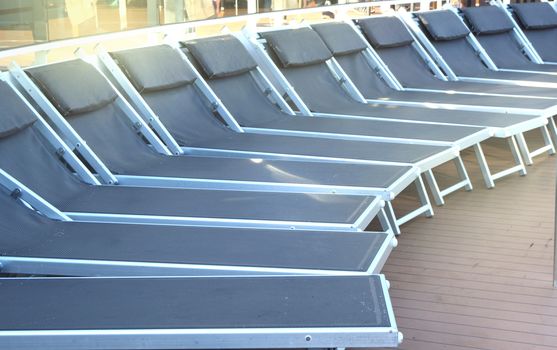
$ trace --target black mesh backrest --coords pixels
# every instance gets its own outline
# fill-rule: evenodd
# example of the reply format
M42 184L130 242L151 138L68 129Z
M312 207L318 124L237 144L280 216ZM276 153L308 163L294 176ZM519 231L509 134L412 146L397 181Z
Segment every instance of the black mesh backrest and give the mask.
M480 35L487 35L507 32L512 30L514 26L512 22L503 9L497 6L481 6L479 7L471 7L463 9L464 15L474 33Z
M440 11L436 11L417 13L417 17L431 38L436 41L449 41L465 37L470 33L469 29L462 23L457 14L450 10L442 10Z
M268 122L272 122L281 118L292 118L284 113L275 105L271 102L258 85L250 73L245 73L239 75L218 79L209 80L208 83L218 96L240 125L248 127L250 126L254 127L263 125Z
M12 176L29 188L53 204L59 203L68 198L78 195L86 184L81 182L76 176L71 173L57 156L54 150L34 128L30 127L23 130L8 137L0 139L0 168L7 172Z
M409 31L399 19L395 17L373 17L359 20L358 22L362 31L372 46L377 49L406 46L411 44L414 40Z
M367 46L363 39L359 36L349 24L340 22L330 22L328 23L324 23L312 25L312 28L316 31L332 53L336 56L346 55L360 52L366 49Z
M322 63L326 61L332 57L332 53L317 33L309 28L301 28L299 29L292 29L267 32L261 34L264 39L266 39L268 46L275 54L283 67L292 67L307 66Z
M111 55L134 86L141 93L170 89L190 84L196 79L195 75L181 57L179 53L169 46L165 45L156 46L126 50L111 53Z
M191 40L183 43L195 58L208 79L220 78L237 75L247 72L257 67L257 64L243 45L237 38L231 35L221 36Z
M58 158L56 152L31 124L36 123L36 118L33 112L6 83L0 82L0 124L5 131L0 139L0 167L25 185L52 202L74 195L80 191L82 184L62 163Z
M553 7L548 3L542 2L540 3L522 3L510 4L520 24L526 29L531 30L537 30L548 29L557 27L557 13Z
M192 85L187 85L176 88L162 91L144 93L143 97L147 103L153 110L167 129L179 144L183 146L194 146L197 142L224 137L231 131L213 112L213 108L205 97Z
M56 107L62 115L68 117L97 110L113 102L117 96L115 92L109 88L106 79L96 71L94 67L81 60L74 60L33 68L26 70L27 74L39 85L47 97Z
M119 65L134 84L144 99L178 143L183 146L193 145L197 142L224 136L230 130L213 114L212 107L191 82L195 80L195 75L191 68L175 50L165 45L146 48L135 49L111 53ZM152 72L146 72L149 68Z
M352 55L345 55L337 57L337 61L361 93L367 98L381 97L393 91L387 84L371 67L364 56L360 54L354 54Z
M29 109L24 102L20 100L16 94L7 83L0 81L0 97L11 97L5 101L7 102L1 104L0 131L0 138L7 137L28 127L36 121L36 117Z
M88 144L92 149L111 170L118 174L128 173L131 169L135 169L147 160L158 156L136 133L128 118L113 101L100 107L67 117L67 120L74 129ZM55 98L66 101L70 101L77 94L68 88L73 85L65 85L66 81L77 80L72 77L81 76L80 95L89 93L95 96L111 96L114 92L109 84L101 74L83 61L70 61L47 66L38 67L30 69L29 73L41 89L51 101Z

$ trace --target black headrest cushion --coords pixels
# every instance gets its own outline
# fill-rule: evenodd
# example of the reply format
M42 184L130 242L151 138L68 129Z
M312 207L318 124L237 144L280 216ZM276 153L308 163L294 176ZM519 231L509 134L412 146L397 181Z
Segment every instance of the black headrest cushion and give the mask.
M28 69L27 72L41 89L46 96L54 105L62 115L66 117L99 109L113 102L117 97L116 93L111 87L105 77L101 74L91 65L81 60L70 61L47 65Z
M478 7L470 7L463 10L465 17L469 21L472 31L477 34L482 35L494 34L507 32L512 30L514 26L511 20L504 11L506 11L497 6L482 6Z
M403 23L396 17L374 17L370 18L359 20L360 27L372 46L377 49L397 47L406 46L410 44L414 41L413 37Z
M116 60L121 68L137 90L141 93L168 89L192 83L196 77L189 66L185 63L179 53L169 46L165 45L156 46L126 50L111 53L112 57Z
M216 37L199 39L189 41L183 43L197 61L209 79L231 76L241 74L256 68L257 64L242 43L235 37L230 35Z
M0 105L2 106L0 114L0 138L8 137L26 128L31 125L36 121L36 117L25 103L13 90L7 83L0 81Z
M316 31L332 53L335 55L345 55L365 50L368 46L365 42L354 30L349 24L341 22L332 22L328 23L324 23L312 25L312 28Z
M553 7L548 3L542 2L540 3L530 3L512 4L511 6L520 22L525 28L530 30L543 29L547 29L557 27L557 13Z
M443 10L439 11L435 11L419 13L417 15L421 23L429 33L432 38L437 41L446 41L453 40L465 37L471 32L469 30L461 21L457 14L450 10Z
M291 67L311 65L324 62L332 57L332 53L317 33L313 30L309 28L302 28L298 29L291 29L262 33L262 36L266 39L269 46L274 52L284 67Z

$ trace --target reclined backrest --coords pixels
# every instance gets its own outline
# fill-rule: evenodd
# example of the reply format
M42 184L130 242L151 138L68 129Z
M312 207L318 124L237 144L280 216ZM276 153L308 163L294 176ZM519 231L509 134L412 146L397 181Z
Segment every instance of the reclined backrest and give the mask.
M531 63L522 52L521 46L515 39L512 34L514 24L505 12L505 10L497 6L468 7L463 10L465 18L469 24L470 28L476 35L478 40L489 56L499 68L511 68L523 63L527 64Z
M505 33L513 30L514 25L502 8L495 6L482 6L478 7L472 7L464 8L463 11L465 17L468 22L473 33L477 35L487 35Z
M540 30L553 28L557 28L557 13L553 7L548 2L541 2L537 3L519 3L511 4L511 8L513 9L516 16L523 28L530 30Z
M193 84L196 78L194 73L177 51L166 45L155 46L112 52L111 55L127 77L161 121L180 145L192 145L198 141L220 137L227 132L226 127L221 120L216 118L207 99L200 94Z
M275 105L271 101L253 77L251 72L256 68L257 64L248 51L238 39L230 34L222 36L196 39L182 43L184 52L195 66L240 125L253 126L277 119L285 116L283 112Z
M366 60L362 53L367 48L367 44L349 24L341 22L330 22L312 25L312 28L316 31L327 46L334 55L337 61L359 90L367 97L380 96L391 91L390 87L379 77Z
M363 34L373 47L376 52L403 86L412 87L430 83L436 80L431 73L427 65L412 46L414 41L412 36L406 27L400 19L393 16L387 17L371 17L357 20Z
M147 158L156 156L149 146L138 137L130 122L124 114L115 104L116 94L106 79L91 65L81 60L73 60L54 64L27 69L27 73L68 122L108 167L112 171L117 174L125 173L127 169L135 167Z
M0 104L2 108L0 112L0 168L49 201L54 202L78 192L83 184L57 159L56 150L50 146L47 142L33 126L37 122L36 117L29 107L24 103L8 84L0 81Z
M416 15L426 35L430 38L433 45L456 74L461 76L476 75L478 71L486 71L489 69L484 66L471 45L467 42L466 37L471 32L456 14L450 10L442 10L438 11L422 12Z
M553 39L557 36L557 13L550 3L542 2L535 3L522 3L510 4L515 17L525 33L529 40L543 60L548 61L557 62L557 41Z
M429 37L435 41L450 41L460 39L466 37L470 32L468 28L463 24L455 13L450 10L442 10L440 11L422 12L417 14L418 19L426 30Z
M326 109L332 104L343 104L351 99L334 78L325 63L332 57L332 53L317 33L309 28L300 28L274 31L261 33L262 37L267 41L269 55L301 97L310 110L321 110Z

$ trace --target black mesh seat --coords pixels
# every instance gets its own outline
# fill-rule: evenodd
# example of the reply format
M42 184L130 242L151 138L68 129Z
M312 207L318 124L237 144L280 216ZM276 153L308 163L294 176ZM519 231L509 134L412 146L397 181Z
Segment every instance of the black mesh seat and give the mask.
M125 346L129 349L198 348L214 348L225 344L234 348L241 348L248 337L250 345L262 348L270 345L278 347L302 347L309 342L318 345L326 344L341 347L397 346L398 334L384 280L380 275L368 276L296 276L259 278L253 277L103 278L0 278L1 306L4 316L0 322L0 346L11 349L25 347L51 350L65 348L79 349L111 349Z
M73 272L86 276L95 274L96 269L85 264L88 260L110 262L182 264L307 269L342 270L365 272L376 257L380 248L387 238L387 234L280 230L141 225L55 221L42 216L26 207L12 197L0 193L0 258L6 262L7 257L23 259L67 259L81 261L81 268ZM48 272L55 274L46 263L36 262L41 266L31 267L26 264L28 273ZM17 262L5 263L5 272L14 270ZM143 273L138 270L131 270L135 273Z

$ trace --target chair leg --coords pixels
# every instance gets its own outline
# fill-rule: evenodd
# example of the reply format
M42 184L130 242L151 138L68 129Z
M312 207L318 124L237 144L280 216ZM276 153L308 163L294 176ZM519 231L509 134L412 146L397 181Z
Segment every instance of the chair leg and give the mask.
M434 175L431 169L427 170L424 174L427 182L431 190L436 205L441 206L445 204L445 202L442 195Z
M396 234L400 234L400 230L399 229L397 224L396 226L396 219L394 219L394 222L395 226L391 225L391 220L393 220L393 218L385 212L384 208L381 208L381 209L378 214L378 218L380 223L383 230L383 231L388 233L393 232ZM394 212L392 212L391 215L394 215ZM389 206L390 202L389 200L388 204Z
M480 144L478 143L473 146L474 148L475 155L481 171L486 187L490 189L494 187L495 186L493 178L487 162L482 148Z
M523 133L520 133L516 135L516 141L524 159L527 166L528 165L529 166L533 164L533 161L527 144Z
M466 183L465 187L464 187L466 191L470 191L473 190L473 187L462 159L461 156L459 156L453 160L455 164L458 174L460 179Z
M427 209L424 213L426 217L431 217L434 215L433 208L429 199L429 197L423 181L421 176L420 174L415 181L415 183L416 187L421 206L427 208Z
M388 220L391 227L395 235L399 235L401 233L399 225L391 201L387 201L386 203L386 207L384 208L385 214L386 219Z
M557 144L557 126L555 122L554 117L550 117L549 119L548 117L548 127L553 140L554 144Z
M517 143L514 136L512 136L508 138L508 140L509 146L511 150L516 166L520 167L519 174L524 177L527 173L526 168L523 161L519 151L519 146L517 146ZM519 134L522 138L523 140L524 138L523 134Z
M555 155L556 152L553 141L552 141L549 130L548 130L547 126L543 126L541 130L545 145L548 149L547 151L549 155Z

